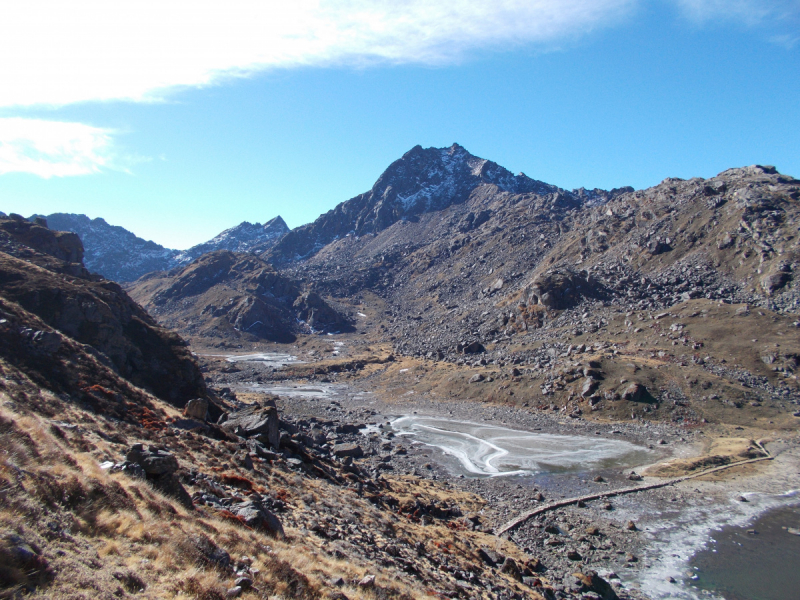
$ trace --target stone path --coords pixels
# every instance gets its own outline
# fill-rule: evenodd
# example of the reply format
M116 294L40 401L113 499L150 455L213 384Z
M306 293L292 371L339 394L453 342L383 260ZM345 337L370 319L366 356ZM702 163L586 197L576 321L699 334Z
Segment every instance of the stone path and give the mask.
M717 472L737 466L774 459L773 457L758 440L756 444L765 456L753 459L749 459L725 465L704 470L700 472L651 484L625 488L559 500L526 512L507 522L494 531L499 536L518 527L531 518L558 508L588 501L618 496L669 486L681 482Z

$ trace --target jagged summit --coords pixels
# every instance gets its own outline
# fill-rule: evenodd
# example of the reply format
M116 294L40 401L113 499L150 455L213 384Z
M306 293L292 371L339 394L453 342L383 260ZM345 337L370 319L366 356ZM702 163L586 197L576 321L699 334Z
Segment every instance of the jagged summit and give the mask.
M488 184L497 186L500 190L515 193L535 192L541 194L555 192L558 188L530 178L522 174L516 175L494 162L474 156L459 144L455 143L447 148L423 148L417 145L388 167L376 182L368 194L374 199L393 204L404 214L417 214L441 209L454 203L463 202L476 186Z
M499 191L516 194L533 193L542 196L550 194L573 194L556 186L532 179L521 173L516 175L494 162L474 156L457 143L447 148L423 148L417 145L391 164L377 180L370 190L342 203L310 224L292 230L275 245L271 257L277 264L309 256L326 244L348 234L362 235L382 231L401 219L413 219L421 214L444 209L451 205L464 203L476 189L486 186L495 186ZM598 195L609 193L595 190Z

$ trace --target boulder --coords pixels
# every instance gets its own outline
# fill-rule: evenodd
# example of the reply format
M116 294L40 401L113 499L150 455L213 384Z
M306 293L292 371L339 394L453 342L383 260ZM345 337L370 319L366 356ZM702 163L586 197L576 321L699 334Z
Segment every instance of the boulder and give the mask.
M621 395L622 399L634 402L641 402L646 396L647 391L644 385L634 382L627 386Z
M526 291L528 303L539 304L551 309L564 309L569 308L577 304L585 297L591 296L596 293L596 282L584 271L579 272L570 268L557 268L538 275L531 283Z
M789 273L783 271L767 275L761 278L761 288L769 295L770 295L782 288L788 283L791 277Z
M590 396L594 393L600 383L592 377L586 377L583 382L581 389L581 396L585 398Z
M485 352L485 348L479 341L474 341L468 344L467 344L462 347L461 352L465 354L479 354Z
M274 449L278 449L280 445L279 422L277 409L273 407L254 406L238 412L230 414L228 420L222 424L223 428L244 438L255 437L261 442L270 446Z
M59 350L62 344L62 336L56 332L36 331L31 335L31 341L34 347L39 351L45 354L53 354Z
M618 598L612 587L608 582L598 575L596 571L588 571L585 573L575 573L573 574L581 588L582 593L593 592L598 595L604 600L617 600Z
M350 443L345 443L341 444L335 444L333 447L333 454L338 457L342 458L346 457L359 458L364 455L363 450L358 444Z
M275 536L280 537L284 537L284 531L281 523L277 516L265 507L259 500L249 498L246 502L231 505L230 512L241 518L246 525L254 529L262 529Z
M519 567L514 559L510 557L506 557L501 566L500 571L503 573L507 574L513 578L518 581L522 581L522 573Z
M126 455L126 461L138 464L148 476L159 476L174 473L179 467L177 459L171 453L157 449L150 450L141 444L134 444Z
M188 401L183 411L183 415L188 418L202 421L206 421L208 410L208 400L201 398L197 398Z

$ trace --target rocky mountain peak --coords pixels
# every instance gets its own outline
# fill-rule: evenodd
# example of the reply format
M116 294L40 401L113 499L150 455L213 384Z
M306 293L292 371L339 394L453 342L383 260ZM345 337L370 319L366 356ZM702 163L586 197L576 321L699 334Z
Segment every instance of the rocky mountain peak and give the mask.
M328 243L350 234L361 235L377 233L402 220L412 220L425 213L442 210L452 205L465 203L474 191L483 186L494 186L499 192L539 194L570 193L552 185L532 179L521 173L516 175L494 162L474 156L457 143L445 148L423 148L417 145L391 164L381 175L369 191L342 203L310 224L292 230L277 243L269 257L278 264L308 257Z
M533 192L548 193L558 190L557 188L532 179L522 174L516 176L503 167L491 161L474 156L461 146L455 143L448 148L426 148L416 146L390 165L378 179L369 193L372 200L391 204L398 216L414 215L444 208L452 204L464 202L471 191L481 185L489 184L497 186L500 190L515 193Z

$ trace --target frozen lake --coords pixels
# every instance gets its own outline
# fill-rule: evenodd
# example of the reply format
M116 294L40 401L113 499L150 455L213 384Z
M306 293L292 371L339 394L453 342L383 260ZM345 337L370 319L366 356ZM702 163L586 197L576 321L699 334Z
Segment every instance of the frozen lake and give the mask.
M463 475L474 477L489 477L519 475L532 475L537 473L580 472L608 468L628 468L652 462L653 453L645 448L626 441L596 437L553 434L515 430L499 426L420 416L403 416L392 421L391 425L396 435L410 437L420 443L437 448L454 459L452 467Z

